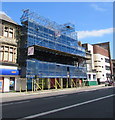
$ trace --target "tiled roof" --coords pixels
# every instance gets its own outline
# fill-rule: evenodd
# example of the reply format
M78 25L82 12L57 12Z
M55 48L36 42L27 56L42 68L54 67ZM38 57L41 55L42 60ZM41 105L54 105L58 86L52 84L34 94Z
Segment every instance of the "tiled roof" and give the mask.
M0 19L8 22L11 23L18 25L17 23L13 21L10 17L3 12L0 11Z

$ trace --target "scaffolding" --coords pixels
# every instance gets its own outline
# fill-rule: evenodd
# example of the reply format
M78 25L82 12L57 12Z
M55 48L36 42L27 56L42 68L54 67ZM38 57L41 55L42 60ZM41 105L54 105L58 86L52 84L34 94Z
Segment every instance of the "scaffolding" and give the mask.
M86 78L86 68L84 65L84 63L80 65L75 66L74 64L78 58L81 63L86 56L85 49L82 47L78 45L77 34L75 31L75 25L68 23L61 25L60 25L55 22L36 14L37 13L31 12L27 9L28 10L24 10L21 19L23 34L23 38L24 44L22 48L26 48L26 49L32 46L39 46L50 49L52 50L48 51L45 49L46 54L44 54L45 56L48 52L50 58L54 60L53 62L47 60L43 61L40 60L40 56L43 51L38 48L36 51L37 54L32 55L28 56L25 60L26 65L25 72L24 71L26 79L27 77L27 81L28 85L27 88L33 90L31 91L39 90L55 88L55 89L67 87L78 87L78 79L82 79ZM67 57L69 53L69 59L73 60L71 65L67 60L66 64L62 64L61 62L57 60L55 56L57 56L64 59L62 60L63 62L66 55ZM71 58L76 55L76 58ZM39 58L36 56L39 54ZM64 53L62 54L59 56L60 53Z
M77 34L75 31L74 25L70 23L67 23L63 25L59 25L55 22L45 18L44 17L31 12L28 11L30 10L25 10L21 18L22 25L27 27L27 34L28 36L27 47L34 45L39 45L44 47L48 47L48 48L57 50L73 54L82 56L86 56L85 49L82 47L81 47L78 45Z

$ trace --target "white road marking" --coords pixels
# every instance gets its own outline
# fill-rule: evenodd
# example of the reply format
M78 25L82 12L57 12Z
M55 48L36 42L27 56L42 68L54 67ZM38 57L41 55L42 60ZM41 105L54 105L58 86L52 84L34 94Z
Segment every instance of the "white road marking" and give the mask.
M99 98L95 99L84 102L72 105L61 108L52 110L50 111L45 112L36 114L35 115L31 115L23 118L18 119L18 120L22 120L35 118L38 117L49 114L57 112L71 108L75 107L86 104L90 103L101 100L107 98L114 96L115 96L115 94L110 95Z
M20 101L22 102L17 102L11 103L1 104L1 106L11 105L14 104L18 104L30 102L31 101Z

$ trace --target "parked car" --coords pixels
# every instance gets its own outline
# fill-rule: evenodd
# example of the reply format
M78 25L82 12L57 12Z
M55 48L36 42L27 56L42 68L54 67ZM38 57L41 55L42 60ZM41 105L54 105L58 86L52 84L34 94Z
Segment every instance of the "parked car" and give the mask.
M115 84L115 82L113 81L105 81L105 86L114 86Z

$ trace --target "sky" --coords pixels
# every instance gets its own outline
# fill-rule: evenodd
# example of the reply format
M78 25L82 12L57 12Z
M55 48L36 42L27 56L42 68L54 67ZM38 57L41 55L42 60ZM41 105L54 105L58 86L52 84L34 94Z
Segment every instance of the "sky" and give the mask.
M83 43L88 43L92 44L104 42L110 42L111 52L112 59L113 58L115 58L115 57L113 54L113 2L2 2L2 10L16 22L19 24L20 24L20 18L22 14L22 10L26 9L30 9L31 11L35 12L40 15L50 19L51 20L57 22L58 24L62 24L70 22L74 24L75 24L76 29L78 37L78 40L82 42Z

